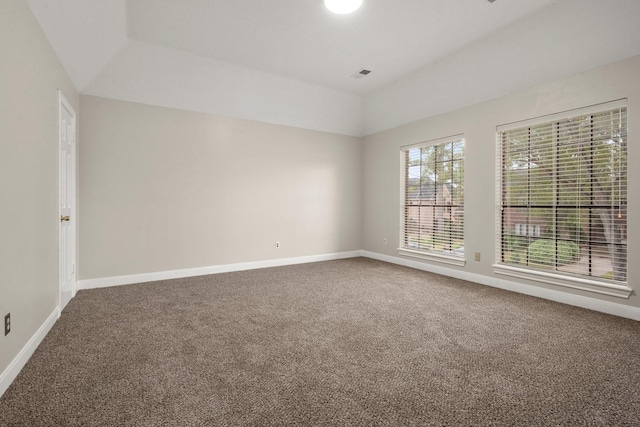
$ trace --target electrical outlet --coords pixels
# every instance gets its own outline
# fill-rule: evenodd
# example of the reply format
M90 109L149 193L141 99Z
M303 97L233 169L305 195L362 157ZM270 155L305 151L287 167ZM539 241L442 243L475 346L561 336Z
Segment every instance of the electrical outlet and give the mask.
M383 240L383 244L385 247L388 243L388 242L387 238L384 238Z
M280 242L278 241L275 242L275 247L278 248L280 248Z
M478 261L478 263L481 259L481 252L475 252L475 261Z
M9 334L11 330L11 326L10 313L7 313L4 318L4 334L5 336Z

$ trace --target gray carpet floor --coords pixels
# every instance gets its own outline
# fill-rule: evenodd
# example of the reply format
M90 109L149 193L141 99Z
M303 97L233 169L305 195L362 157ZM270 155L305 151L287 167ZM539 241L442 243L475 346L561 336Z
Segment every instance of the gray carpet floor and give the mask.
M640 322L624 319L364 258L341 260L82 291L73 299L16 380L0 400L0 426L334 426L565 426L640 426Z

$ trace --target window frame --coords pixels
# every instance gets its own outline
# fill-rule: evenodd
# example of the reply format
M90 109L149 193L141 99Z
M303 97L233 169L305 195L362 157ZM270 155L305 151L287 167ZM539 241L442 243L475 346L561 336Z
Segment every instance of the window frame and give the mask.
M456 266L464 266L466 263L466 255L458 255L451 252L438 251L434 251L426 249L416 249L404 244L407 239L406 227L407 175L407 170L405 157L407 152L413 149L444 145L449 143L462 142L463 146L462 164L464 165L464 146L466 142L463 134L458 134L450 136L422 142L410 145L400 147L400 230L399 234L400 238L399 247L396 249L399 255ZM464 171L462 178L463 195L462 205L463 210L462 214L464 218ZM464 220L463 222L461 234L464 248ZM442 207L451 209L453 204ZM433 206L435 210L438 206L435 202ZM419 204L420 207L428 205Z
M625 282L611 281L580 275L574 275L551 270L538 269L526 266L520 266L508 263L503 263L503 207L503 154L502 134L506 132L563 121L569 118L588 115L593 115L617 109L627 108L627 99L619 100L578 109L502 125L496 127L496 210L495 217L496 225L495 234L496 238L495 259L493 266L494 273L538 282L587 291L623 298L628 298L633 290L628 286L629 280L628 275ZM627 254L626 262L627 268L630 261ZM529 206L529 210L535 206Z

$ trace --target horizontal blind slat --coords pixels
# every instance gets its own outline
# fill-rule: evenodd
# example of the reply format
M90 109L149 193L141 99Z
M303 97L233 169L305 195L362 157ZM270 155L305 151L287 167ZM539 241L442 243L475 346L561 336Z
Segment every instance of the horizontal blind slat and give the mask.
M464 142L462 136L456 136L401 148L401 189L402 237L401 246L408 249L429 252L446 253L463 246Z
M574 265L577 259L588 259L588 269L574 274L597 276L601 269L613 264L613 280L626 281L626 240L621 237L626 231L626 167L627 159L626 154L627 120L625 103L617 102L610 110L570 112L569 117L555 116L553 120L540 123L533 121L521 122L519 126L509 125L497 127L496 144L500 161L496 163L497 199L501 207L496 219L498 227L499 262L520 266L568 271L566 265Z

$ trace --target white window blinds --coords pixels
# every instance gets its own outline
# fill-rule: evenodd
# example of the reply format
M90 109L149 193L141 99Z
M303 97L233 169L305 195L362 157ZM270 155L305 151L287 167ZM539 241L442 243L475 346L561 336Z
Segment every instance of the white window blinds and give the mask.
M627 280L627 112L625 100L498 128L497 136L498 158L497 180L498 184L498 264L591 279L604 282L623 283Z
M441 256L464 258L464 140L461 135L401 148L401 248L413 252L437 254Z

